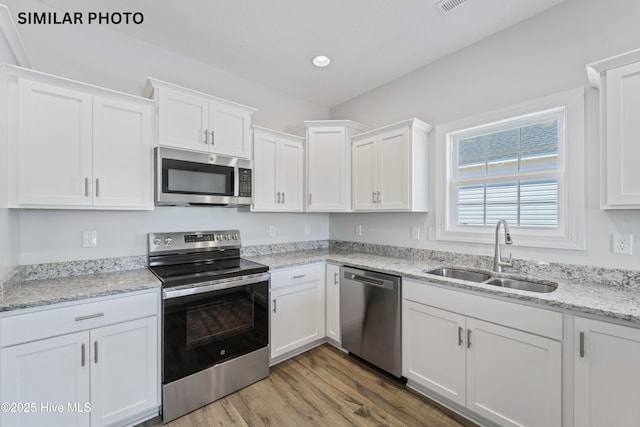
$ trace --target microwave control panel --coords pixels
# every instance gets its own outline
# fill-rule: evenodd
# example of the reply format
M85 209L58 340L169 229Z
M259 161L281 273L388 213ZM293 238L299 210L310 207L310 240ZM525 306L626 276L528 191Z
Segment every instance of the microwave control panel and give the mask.
M252 197L252 169L238 168L239 180L239 188L238 197Z

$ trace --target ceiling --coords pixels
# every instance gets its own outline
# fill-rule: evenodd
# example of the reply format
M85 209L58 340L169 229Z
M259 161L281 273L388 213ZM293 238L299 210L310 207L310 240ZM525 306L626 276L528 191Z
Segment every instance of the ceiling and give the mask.
M560 3L565 0L460 0L461 4L446 15L436 7L436 0L120 0L39 0L44 4L66 11L141 11L145 22L141 25L114 25L110 27L155 45L199 60L210 65L327 107L332 107L483 39ZM333 62L327 67L320 70L311 64L312 57L320 54L329 56Z

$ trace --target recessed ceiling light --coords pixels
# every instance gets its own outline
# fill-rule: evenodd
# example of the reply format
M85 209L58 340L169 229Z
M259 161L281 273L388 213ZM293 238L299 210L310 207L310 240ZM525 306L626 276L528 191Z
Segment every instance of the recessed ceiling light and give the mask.
M312 62L315 66L320 67L325 67L329 65L331 61L332 60L328 57L323 55L320 55L313 58Z

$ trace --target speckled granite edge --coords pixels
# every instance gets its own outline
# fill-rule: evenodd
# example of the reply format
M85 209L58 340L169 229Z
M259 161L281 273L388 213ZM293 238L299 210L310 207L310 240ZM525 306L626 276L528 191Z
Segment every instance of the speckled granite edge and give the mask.
M274 254L278 253L291 252L305 250L309 250L328 249L330 245L330 240L316 240L312 241L307 241L272 244L241 247L241 256L257 256Z
M18 273L12 278L15 280L24 281L43 280L63 277L91 275L103 273L134 270L147 268L147 257L143 255L139 256L135 256L89 260L85 260L38 264L20 266Z
M4 295L9 292L11 288L15 282L15 277L19 271L19 267L15 267L0 277L0 301L4 300Z
M544 277L549 280L572 281L580 281L609 286L626 287L634 289L640 289L640 271L615 268L598 267L570 264L541 262L521 259L513 259L513 268L505 269L505 272L514 272L522 275L534 277ZM463 266L478 269L491 270L493 262L493 257L414 248L401 247L378 244L371 244L345 241L331 240L330 245L331 250L365 253L406 259L428 261L432 264Z

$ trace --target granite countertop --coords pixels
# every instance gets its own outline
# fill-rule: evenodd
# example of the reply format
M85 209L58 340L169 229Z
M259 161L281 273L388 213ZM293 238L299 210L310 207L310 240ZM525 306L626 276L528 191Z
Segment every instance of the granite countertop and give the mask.
M600 316L607 318L634 322L640 324L640 290L637 283L629 283L626 287L618 284L594 283L583 280L560 280L550 277L529 277L516 271L503 273L498 276L526 278L532 281L549 280L558 283L558 288L550 293L537 293L447 278L427 274L422 271L444 266L468 268L464 265L457 265L453 263L442 263L355 252L328 250L312 250L246 257L253 261L268 265L272 269L276 269L325 261L369 269L433 283L495 296L510 298L547 307L555 308ZM470 268L472 270L493 273L486 269Z
M2 297L0 301L0 312L36 307L65 302L76 301L89 298L106 296L160 287L161 283L152 272L145 268L131 270L50 278L46 279L29 280L13 279L5 283Z
M396 275L501 298L515 300L544 307L632 322L640 324L640 273L620 270L593 269L589 267L548 265L534 266L521 263L517 269L498 275L502 277L518 277L533 281L548 280L558 283L558 288L550 293L537 293L441 277L427 274L422 271L445 266L462 268L494 274L486 269L487 260L480 257L471 258L448 253L439 254L434 252L428 258L415 258L413 253L401 248L390 247L383 255L351 250L321 248L266 254L243 254L244 258L267 265L273 270L319 262L328 262L347 265ZM0 295L0 312L41 306L161 287L161 282L147 269L145 256L124 258L26 266L13 278L5 282Z

